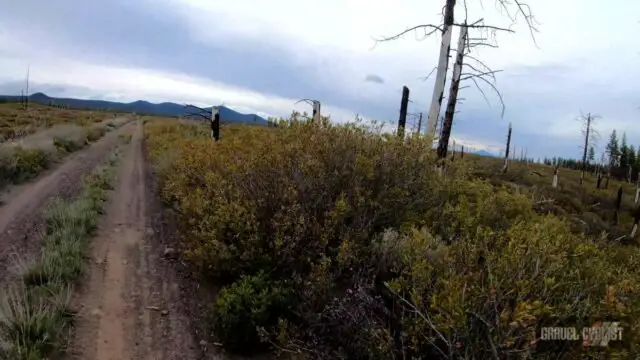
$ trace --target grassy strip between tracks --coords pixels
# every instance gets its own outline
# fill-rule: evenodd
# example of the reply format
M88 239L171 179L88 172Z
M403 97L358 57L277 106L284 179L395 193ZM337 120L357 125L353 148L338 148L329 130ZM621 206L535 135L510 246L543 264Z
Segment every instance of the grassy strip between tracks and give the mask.
M32 360L49 358L50 355L62 349L64 344L64 334L73 321L73 312L70 306L71 295L75 282L85 269L87 251L94 231L97 227L109 190L113 188L116 168L121 156L119 149L115 149L104 164L98 167L86 178L80 196L69 202L57 199L45 210L46 232L42 240L42 255L36 261L20 265L22 280L20 284L8 290L0 300L0 359Z

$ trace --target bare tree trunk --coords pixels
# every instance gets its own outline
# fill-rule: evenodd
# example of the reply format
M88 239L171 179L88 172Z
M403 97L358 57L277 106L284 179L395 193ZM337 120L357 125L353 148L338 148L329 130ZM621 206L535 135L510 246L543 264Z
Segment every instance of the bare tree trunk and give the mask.
M640 171L638 174L638 178L636 181L636 192L635 196L634 205L638 205L638 201L640 200Z
M423 113L421 111L419 114L419 118L418 125L417 134L420 134L421 132L421 126Z
M460 158L462 159L464 155L464 145L461 145L461 147Z
M506 147L504 159L504 163L502 171L504 173L506 173L508 169L508 165L509 155L510 146L512 130L512 125L510 122L508 132Z
M582 170L580 180L580 185L582 185L584 180L586 168L586 164L588 148L588 142L590 133L591 119L591 115L587 113L587 122L585 134L584 144L584 148L582 160Z
M555 169L554 167L554 172L553 176L552 185L553 188L557 188L558 184L558 171L559 165L556 164Z
M456 0L446 0L444 12L444 18L443 31L439 56L438 66L434 85L434 89L428 115L427 130L427 135L434 139L436 134L436 126L440 113L446 81L446 74L448 69L448 65L454 18L454 9Z
M622 196L623 192L622 185L620 185L618 190L617 195L615 206L614 217L614 222L617 226L618 223L619 213L621 205L622 200Z
M445 159L447 152L448 144L450 137L457 98L458 94L463 63L466 39L468 30L466 26L462 26L460 30L456 58L453 71L452 79L443 126L442 131L437 150L438 159Z
M403 86L400 111L397 134L400 138L404 138L404 133L406 124L407 110L409 98L409 89L405 86Z
M602 174L601 170L598 170L597 174L596 189L600 189L601 187L602 178Z
M319 123L321 118L321 103L318 101L314 101L313 104L313 121L317 123Z

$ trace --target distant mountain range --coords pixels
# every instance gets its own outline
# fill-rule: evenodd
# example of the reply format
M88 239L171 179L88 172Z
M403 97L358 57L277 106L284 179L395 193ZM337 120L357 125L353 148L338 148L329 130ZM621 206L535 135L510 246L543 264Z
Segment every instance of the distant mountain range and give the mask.
M134 112L139 114L150 115L176 117L181 116L195 118L189 115L192 110L186 108L182 105L170 102L165 102L156 104L141 100L129 103L116 102L100 100L91 100L68 98L60 98L50 97L42 93L35 93L29 96L29 101L46 105L61 105L77 109L102 110L107 110L115 112ZM261 125L267 125L267 120L262 117L255 114L241 114L227 107L221 106L219 111L220 113L221 122L230 123L239 123ZM0 95L0 100L9 101L19 101L21 96ZM212 107L206 108L206 110L211 111Z
M497 156L485 150L479 150L480 151L476 151L474 154L482 156L492 157L496 157Z

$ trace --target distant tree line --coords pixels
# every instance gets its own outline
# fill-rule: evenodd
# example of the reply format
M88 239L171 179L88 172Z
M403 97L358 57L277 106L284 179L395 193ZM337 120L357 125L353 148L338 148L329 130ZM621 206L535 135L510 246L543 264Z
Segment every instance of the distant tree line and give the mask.
M600 159L596 159L596 153L593 146L589 147L588 151L586 168L588 172L594 173L599 170L603 171L607 175L613 178L620 180L634 181L638 180L638 173L640 170L640 146L636 147L627 143L626 134L624 132L620 140L616 130L614 129L611 134ZM577 170L582 169L582 161L570 158L556 157L545 157L541 162L547 165Z

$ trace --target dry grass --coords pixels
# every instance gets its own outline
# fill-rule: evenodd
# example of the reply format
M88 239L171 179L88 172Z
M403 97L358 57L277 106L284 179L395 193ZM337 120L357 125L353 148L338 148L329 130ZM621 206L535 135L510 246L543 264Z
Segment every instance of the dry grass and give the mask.
M86 267L86 252L92 232L97 225L103 203L106 199L107 191L111 189L115 175L115 167L120 155L116 150L111 156L105 165L97 168L86 180L82 192L78 198L70 202L56 201L48 208L45 214L47 222L46 234L42 240L43 248L41 258L31 264L22 264L22 282L0 296L0 358L22 360L49 359L52 353L61 349L64 341L64 331L71 323L73 314L70 308L70 300L74 282Z
M0 144L0 189L10 184L19 184L33 178L47 168L60 161L68 154L79 150L101 138L105 133L121 126L130 120L130 116L125 116L104 119L90 116L93 122L86 122L87 118L83 118L86 114L78 110L75 114L77 122L59 122L47 127L33 128L40 131L15 139ZM103 121L93 121L101 119Z
M72 124L84 126L104 121L104 120L114 118L113 113L97 111L83 110L72 110L60 109L38 104L30 104L28 110L22 109L20 104L16 103L0 103L0 143L9 140L20 138L57 124Z

